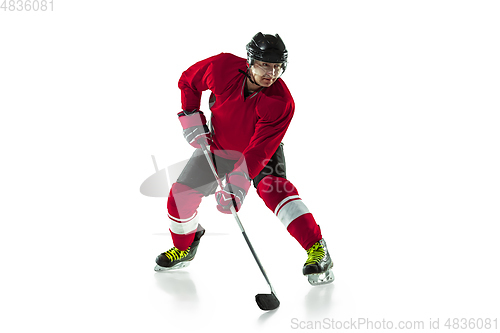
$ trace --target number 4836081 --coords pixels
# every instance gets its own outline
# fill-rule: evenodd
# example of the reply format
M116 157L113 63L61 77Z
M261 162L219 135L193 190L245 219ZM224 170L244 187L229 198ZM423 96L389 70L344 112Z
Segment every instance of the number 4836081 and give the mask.
M4 0L0 6L0 9L4 11L53 11L53 0L48 1L46 0Z

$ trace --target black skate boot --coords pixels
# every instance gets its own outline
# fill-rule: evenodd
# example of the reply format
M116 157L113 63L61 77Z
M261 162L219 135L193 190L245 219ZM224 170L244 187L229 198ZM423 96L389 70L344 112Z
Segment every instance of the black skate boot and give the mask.
M307 276L308 280L311 285L320 285L330 283L334 281L334 276L332 271L333 263L331 259L327 249L326 242L322 239L315 243L312 247L307 250L308 258L303 268L303 275Z
M190 262L194 259L201 237L205 234L205 229L199 224L193 241L189 248L184 251L182 251L174 247L167 251L157 256L156 261L157 264L154 270L159 272L160 271L179 269L185 267L189 266Z

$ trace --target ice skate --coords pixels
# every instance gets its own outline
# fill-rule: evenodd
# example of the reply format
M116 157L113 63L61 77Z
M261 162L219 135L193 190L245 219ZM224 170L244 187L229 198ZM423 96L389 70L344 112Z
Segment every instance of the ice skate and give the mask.
M195 234L195 238L189 248L184 251L182 251L174 247L167 251L157 256L156 261L157 265L155 266L154 270L158 272L178 269L182 268L187 267L194 258L201 238L205 234L205 229L198 224L198 228Z
M326 242L322 239L315 243L312 247L307 250L308 258L303 268L303 274L308 277L308 281L312 286L321 285L330 283L334 281L334 276L332 271L333 263L331 259L327 249Z

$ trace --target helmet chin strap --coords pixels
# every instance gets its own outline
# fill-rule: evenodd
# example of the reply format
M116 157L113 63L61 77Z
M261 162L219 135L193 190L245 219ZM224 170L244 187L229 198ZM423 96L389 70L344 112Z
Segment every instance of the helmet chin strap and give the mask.
M247 72L250 70L250 67L247 68L249 69L245 72L241 70L238 70L242 73L254 84L262 88L267 88L263 86L254 81L253 77Z

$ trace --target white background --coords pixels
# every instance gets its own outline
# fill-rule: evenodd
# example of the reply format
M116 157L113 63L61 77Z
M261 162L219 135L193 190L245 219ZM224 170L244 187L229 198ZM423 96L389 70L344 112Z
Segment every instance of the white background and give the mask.
M0 12L0 92L1 194L0 273L1 331L6 332L170 332L218 330L224 332L293 330L293 324L326 318L425 321L440 318L443 332L446 318L496 318L500 312L499 266L500 128L500 4L496 1L311 1L307 2L161 1L55 1L51 12ZM139 185L155 171L150 155L155 155L160 169L188 158L193 150L184 141L175 115L180 109L180 94L176 84L181 73L194 62L225 51L245 58L245 45L256 32L279 33L289 49L289 67L283 77L296 101L296 114L284 140L288 175L321 227L335 263L336 282L329 286L311 288L300 272L307 255L251 189L240 216L282 303L278 310L264 314L255 304L254 295L269 290L232 218L216 212L214 198L206 198L199 209L206 231L195 260L186 270L160 274L153 272L155 256L171 247L165 199L141 196Z

